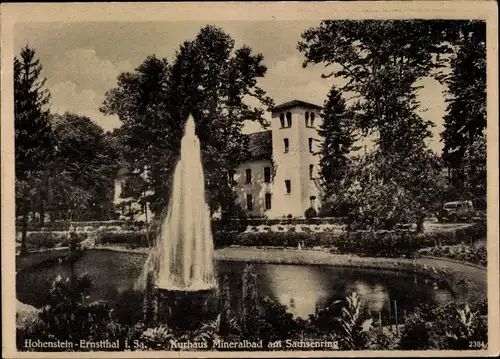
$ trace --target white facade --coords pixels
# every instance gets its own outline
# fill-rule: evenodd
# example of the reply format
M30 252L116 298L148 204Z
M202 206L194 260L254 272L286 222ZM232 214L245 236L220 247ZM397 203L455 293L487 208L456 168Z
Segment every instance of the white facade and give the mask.
M303 217L306 209L312 206L319 211L322 195L318 177L319 159L318 150L322 140L317 133L317 129L320 122L320 106L299 101L293 101L275 107L272 113L271 128L272 152L268 155L272 156L275 171L270 183L265 183L263 175L265 167L272 167L272 161L260 159L246 162L239 166L235 177L237 181L236 190L238 194L238 202L249 215L276 218L291 215L295 217ZM248 169L252 175L251 183L246 183ZM247 205L248 199L252 199L253 203L249 210ZM266 192L270 198L270 207L268 197L268 204L266 209Z

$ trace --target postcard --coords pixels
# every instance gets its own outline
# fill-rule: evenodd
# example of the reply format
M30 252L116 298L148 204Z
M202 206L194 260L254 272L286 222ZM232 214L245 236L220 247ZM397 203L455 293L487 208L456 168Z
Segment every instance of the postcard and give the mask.
M7 358L276 357L492 356L499 354L498 121L498 61L497 4L491 1L359 1L351 2L229 2L2 4L2 124L2 304L3 356Z

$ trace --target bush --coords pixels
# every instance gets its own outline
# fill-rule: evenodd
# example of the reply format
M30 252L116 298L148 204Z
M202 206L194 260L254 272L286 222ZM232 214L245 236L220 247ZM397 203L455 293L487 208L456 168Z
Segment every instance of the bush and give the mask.
M339 244L336 249L341 253L350 253L367 256L382 257L412 256L421 248L443 245L450 245L473 241L479 239L484 238L486 234L486 227L482 224L476 224L472 226L458 229L454 231L425 233L415 234L414 232L393 230L389 231L384 230L378 231L349 231L340 234Z
M100 234L96 242L100 244L124 244L136 247L147 247L148 245L147 237L146 233L142 232L105 232Z
M311 207L310 207L305 211L304 215L306 219L314 218L317 217L317 213L315 209Z
M429 256L449 258L451 259L473 263L485 266L487 265L487 252L485 246L476 247L463 244L458 245L444 246L440 246L424 248L417 252L421 255L425 255Z
M54 248L60 246L70 246L71 241L67 232L32 232L27 234L26 244L29 249L37 249L48 248L46 249ZM77 244L87 238L87 233L75 233L75 238L74 240Z
M251 246L265 246L288 247L297 247L299 243L303 244L303 247L310 248L316 246L328 246L337 244L340 237L340 233L332 232L321 232L313 233L297 232L289 230L288 232L249 232L241 233L221 232L215 233L213 235L215 247L219 248L232 245Z

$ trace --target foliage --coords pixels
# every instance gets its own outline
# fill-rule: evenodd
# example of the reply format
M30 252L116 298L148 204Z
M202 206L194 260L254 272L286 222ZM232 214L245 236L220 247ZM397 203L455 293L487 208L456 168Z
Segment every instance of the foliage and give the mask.
M33 327L29 328L18 329L17 337L18 345L28 339L46 341L69 341L76 342L82 339L92 341L124 339L126 331L117 321L111 308L103 301L90 302L87 294L91 284L91 279L85 274L78 277L64 280L59 276L54 281L50 292L51 296L50 303L40 310L38 320Z
M249 266L245 269L243 281L243 309L240 316L243 327L239 327L238 318L231 318L228 323L229 331L222 338L229 340L244 340L261 339L266 343L284 339L338 340L342 350L435 349L470 349L468 342L487 343L487 298L472 305L451 302L439 307L429 304L418 307L405 318L400 338L384 331L380 332L372 326L372 319L362 314L362 305L360 297L355 291L343 300L333 302L329 307L305 320L300 318L294 319L285 306L270 298L261 298L262 312L258 312L258 295L256 286L257 278L252 268ZM17 326L17 347L22 348L25 339L46 341L67 340L75 342L86 340L95 342L106 339L132 342L137 339L143 350L180 350L171 346L172 341L187 342L206 342L208 349L221 332L221 313L213 320L200 323L193 329L176 328L169 324L153 323L146 325L141 321L124 326L115 316L114 312L104 301L90 302L87 294L91 285L91 281L87 274L64 281L60 276L53 282L49 304L36 313L38 320L32 320L30 326Z
M469 342L487 343L487 325L483 316L478 307L472 310L468 304L447 303L436 310L429 310L429 308L419 308L409 316L403 330L400 344L401 348L407 350L430 349L441 350L445 349L452 350L459 350L470 349ZM474 349L486 349L484 347Z
M486 113L486 23L482 21L467 21L460 24L457 36L451 41L456 50L448 60L452 71L445 73L441 73L438 79L447 86L447 112L444 118L444 131L440 134L444 143L443 158L451 173L450 184L452 188L463 196L480 199L486 197L486 150L485 145Z
M124 156L132 172L142 172L146 165L150 174L146 186L152 193L149 199L155 212L160 212L168 203L174 166L178 157L184 122L190 113L196 121L196 132L200 140L209 206L213 212L221 207L223 216L232 212L235 194L232 190L234 170L246 156L246 141L241 131L244 120L254 120L265 124L263 108L248 106L246 101L250 96L269 109L273 102L257 84L257 79L263 77L268 69L262 64L262 54L254 55L249 47L234 48L234 39L215 26L204 26L194 40L184 42L176 53L171 66L166 60L150 56L132 73L122 73L118 79L118 87L107 92L105 101L101 110L106 114L117 114L123 123L119 135L122 139Z
M21 251L23 255L26 251L26 228L28 221L28 213L39 205L43 206L46 195L44 189L46 166L53 156L53 148L54 140L48 119L49 111L50 93L44 88L46 80L40 76L43 68L36 56L35 50L27 46L21 49L20 57L14 57L14 101L15 159L16 163L15 170L16 179L15 184L16 216L22 216L23 227Z
M68 233L40 232L32 232L27 234L26 244L28 249L54 248L58 246L69 246L71 242ZM87 238L87 233L74 233L76 242L77 244Z
M439 232L430 232L417 234L407 231L360 231L346 232L340 235L336 243L335 252L380 257L398 257L403 255L407 257L412 256L417 253L418 249L428 247L440 245L453 245L461 243L468 243L472 241L484 238L486 231L486 227L480 223L469 227L459 228L453 231Z
M425 214L431 209L436 177L440 170L440 166L432 152L426 147L425 140L430 137L432 124L417 114L420 105L417 99L419 80L430 75L443 64L439 55L449 53L451 49L443 40L446 27L439 21L405 20L390 20L336 21L322 21L318 27L311 28L302 34L303 41L297 47L305 56L304 66L322 63L335 69L322 77L336 76L345 80L345 85L338 90L353 94L350 110L353 114L353 129L363 135L375 135L375 148L369 155L356 159L349 174L342 176L348 179L343 185L336 200L353 206L356 210L354 215L371 221L376 228L391 228L399 219L418 222L420 231ZM335 145L326 142L325 146Z
M243 274L242 297L242 315L241 319L242 325L242 334L246 337L251 337L257 335L256 331L258 322L259 311L258 308L257 275L251 265L247 265L244 270Z
M222 285L220 291L219 302L220 310L219 308L220 314L220 324L219 329L220 327L219 334L222 335L227 335L230 330L231 309L230 302L230 295L229 278L226 274L222 280Z
M106 218L113 209L114 180L120 164L118 150L108 133L104 133L103 129L94 123L90 118L69 113L62 115L52 115L51 120L54 136L57 142L57 150L55 154L55 159L50 165L50 181L48 185L49 200L51 215L56 218L64 217L67 213L81 219L83 215L88 218L96 215L100 218Z
M437 156L429 150L422 149L410 151L403 154L384 154L379 151L375 151L357 160L350 170L349 177L354 179L343 194L343 202L351 204L350 216L355 219L364 223L365 228L390 229L397 223L415 223L420 224L420 230L423 230L423 220L428 213L432 213L436 205L435 201L439 188L437 180L440 173L440 162Z
M472 246L465 244L459 244L457 245L450 245L431 247L420 249L418 252L419 255L423 255L437 257L442 257L472 263L478 264L483 266L487 266L487 251L485 246Z
M321 156L320 163L321 170L320 175L325 188L325 198L330 198L342 188L341 183L346 179L347 171L350 161L348 155L357 149L354 145L357 139L354 133L355 127L353 123L353 114L347 110L346 103L341 93L336 87L332 87L330 91L323 107L322 122L318 130L318 134L324 138L320 151Z
M306 219L308 219L313 218L317 216L317 212L316 211L313 207L310 207L305 211L304 215Z
M363 349L366 347L368 338L367 333L371 327L372 319L363 320L361 314L361 300L359 296L356 292L354 292L347 297L346 296L347 307L342 307L341 327L342 327L344 334L342 340L343 350Z
M45 165L51 157L54 141L49 122L49 110L50 94L45 87L46 79L41 77L43 69L34 49L27 46L22 48L19 57L14 57L14 102L16 161L16 178L24 181L30 172L34 173L43 170Z

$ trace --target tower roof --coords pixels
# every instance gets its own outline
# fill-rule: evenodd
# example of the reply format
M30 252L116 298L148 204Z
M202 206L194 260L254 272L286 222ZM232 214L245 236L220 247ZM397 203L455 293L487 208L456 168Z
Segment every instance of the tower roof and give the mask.
M272 109L272 112L281 111L294 107L303 107L320 110L322 109L322 107L315 104L299 100L292 100L276 106Z

